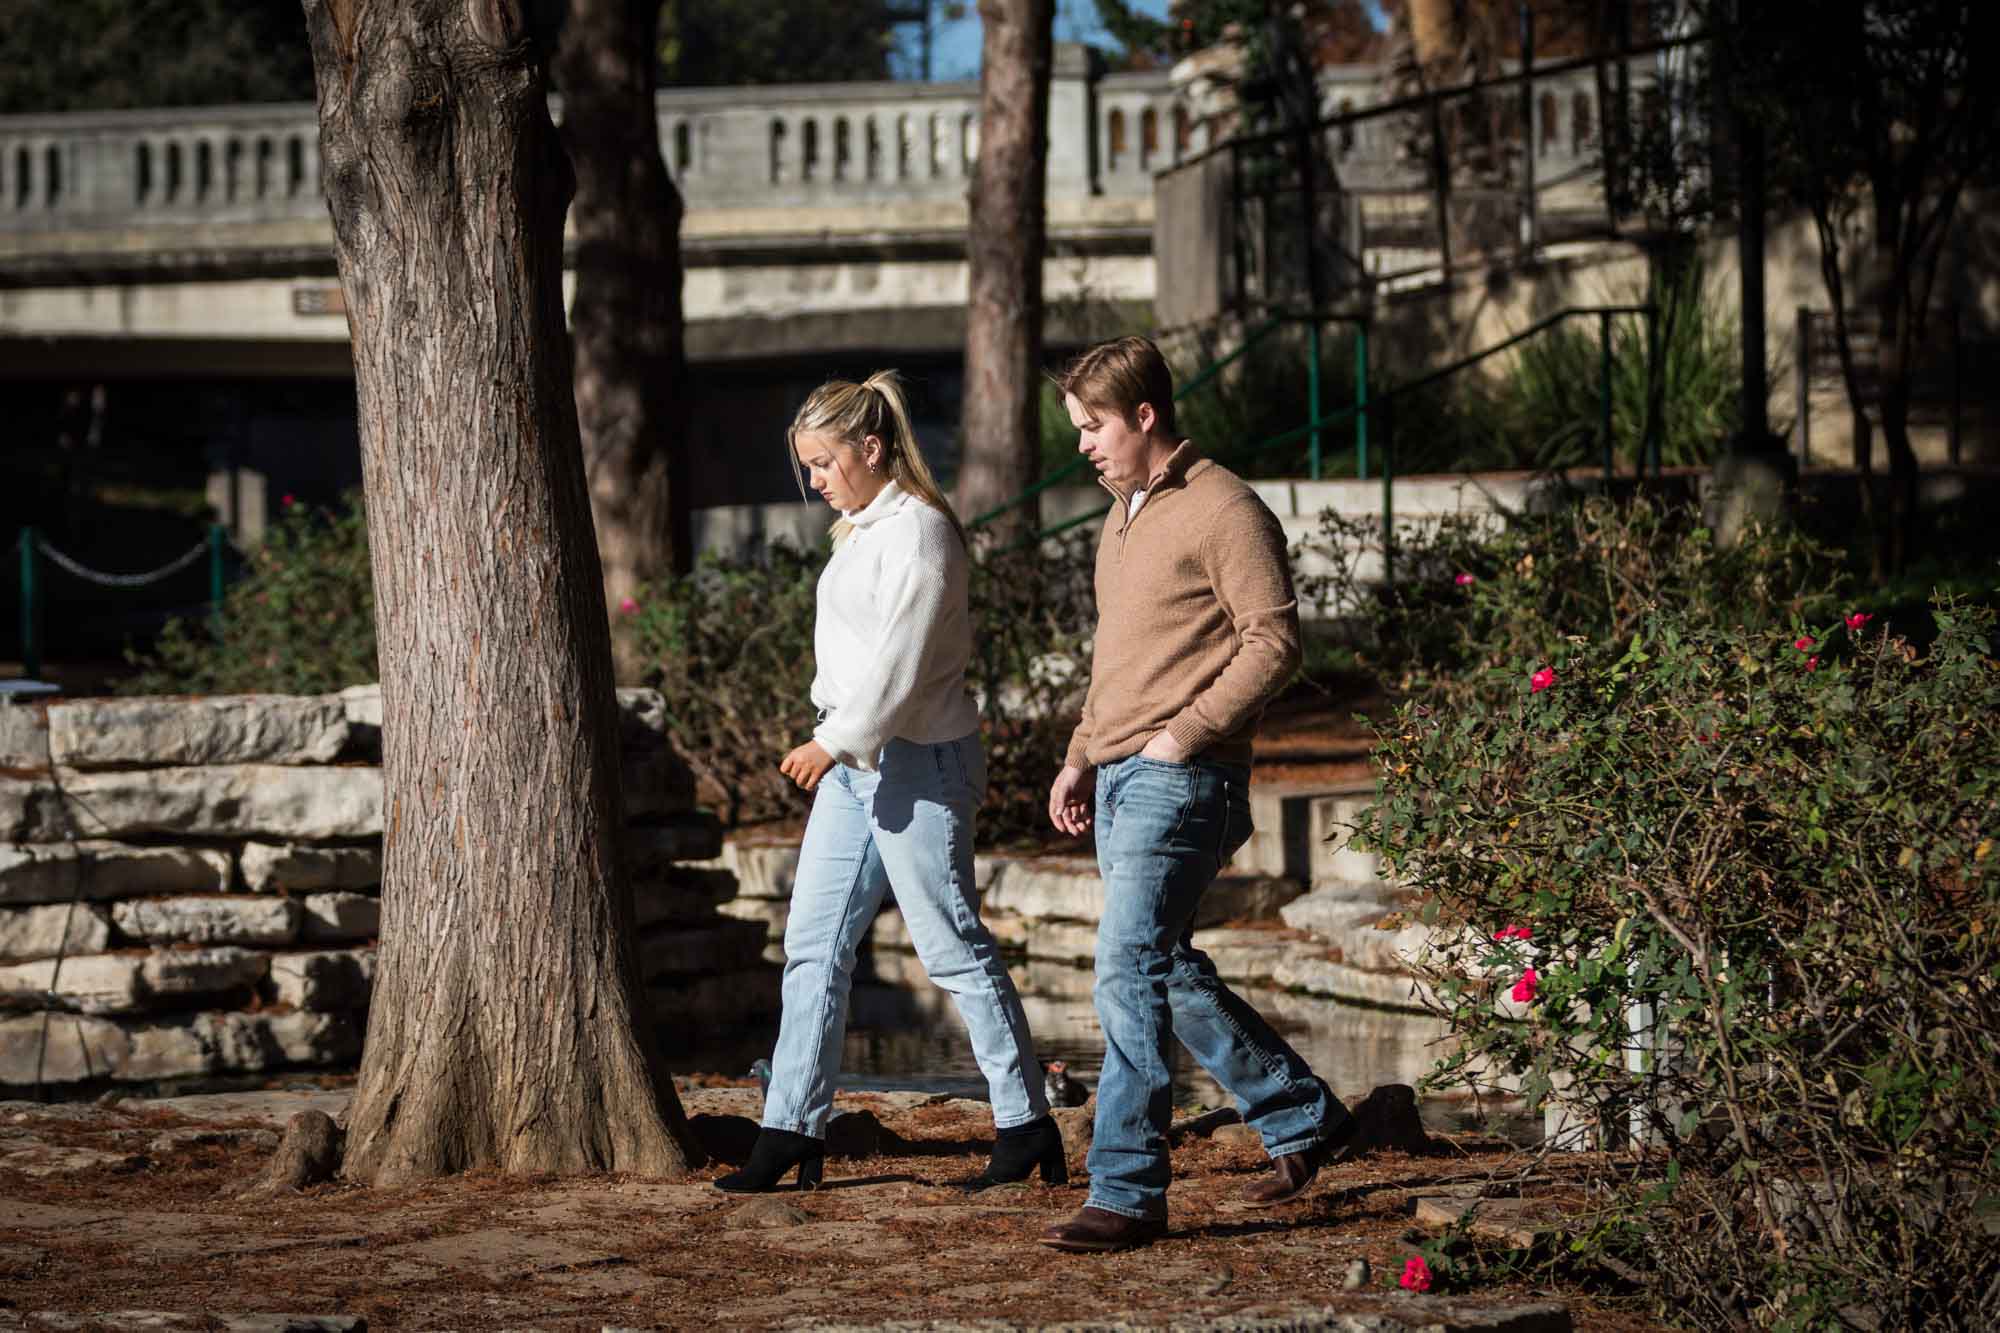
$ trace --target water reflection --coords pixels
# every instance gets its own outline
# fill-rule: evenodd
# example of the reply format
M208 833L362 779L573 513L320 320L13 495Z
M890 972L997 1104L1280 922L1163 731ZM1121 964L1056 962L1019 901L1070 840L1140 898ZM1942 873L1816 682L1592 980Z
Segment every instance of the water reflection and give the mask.
M985 1100L987 1091L948 995L929 984L913 956L877 953L865 979L858 977L853 989L839 1087L845 1090L911 1089ZM1236 987L1342 1096L1358 1096L1383 1083L1416 1084L1434 1065L1447 1034L1443 1022L1426 1015L1386 1011L1254 987ZM1094 1087L1102 1063L1103 1039L1091 1001L1092 974L1086 968L1017 959L1011 966L1041 1058L1067 1060L1071 1073ZM1499 1117L1477 1124L1469 1106L1454 1099L1430 1099L1422 1107L1425 1123L1438 1130L1487 1129L1519 1142L1538 1137L1538 1126L1513 1106L1499 1107ZM677 1059L677 1067L739 1073L760 1055L768 1055L776 1034L775 1021L718 1050L713 1047ZM1218 1085L1176 1045L1173 1056L1174 1104L1188 1110L1231 1104Z

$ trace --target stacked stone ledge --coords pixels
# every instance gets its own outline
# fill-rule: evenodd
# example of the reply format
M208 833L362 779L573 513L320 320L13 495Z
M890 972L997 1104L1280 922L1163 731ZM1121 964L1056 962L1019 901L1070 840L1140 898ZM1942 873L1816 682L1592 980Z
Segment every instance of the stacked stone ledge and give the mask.
M1430 930L1415 922L1416 894L1388 880L1377 857L1350 846L1350 828L1373 797L1373 786L1252 785L1254 834L1202 898L1193 939L1230 982L1393 1010L1423 1011L1425 995L1416 973L1434 941ZM1003 947L1027 959L1034 982L1061 984L1060 969L1033 969L1037 963L1091 967L1104 888L1093 857L991 853L975 859L984 920ZM735 839L707 867L734 879L734 897L719 903L720 912L764 928L766 959L780 964L798 852L796 842L772 843ZM876 919L859 974L895 986L923 986L906 930L892 903Z
M96 699L0 708L0 1088L246 1075L292 1067L339 1068L357 1061L375 972L381 869L380 690L369 685L326 696ZM730 952L742 924L715 914L714 904L731 893L726 877L681 866L719 853L717 824L692 806L692 776L666 743L664 705L654 690L620 690L621 750L626 798L625 846L649 977L672 981ZM710 983L698 1018L724 1022L760 1007ZM669 1034L702 1035L670 1011Z

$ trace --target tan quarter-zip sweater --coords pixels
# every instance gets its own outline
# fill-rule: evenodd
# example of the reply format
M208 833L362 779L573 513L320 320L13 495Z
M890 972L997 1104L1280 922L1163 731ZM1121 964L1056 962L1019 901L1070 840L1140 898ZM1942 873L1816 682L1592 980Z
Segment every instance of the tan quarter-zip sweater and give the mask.
M1101 531L1094 574L1099 620L1084 714L1067 748L1066 763L1083 769L1135 754L1164 729L1191 754L1248 765L1253 737L1266 704L1289 680L1300 662L1300 629L1283 532L1275 516L1246 483L1184 441L1145 486L1146 497L1137 514L1129 513L1129 496L1118 492Z

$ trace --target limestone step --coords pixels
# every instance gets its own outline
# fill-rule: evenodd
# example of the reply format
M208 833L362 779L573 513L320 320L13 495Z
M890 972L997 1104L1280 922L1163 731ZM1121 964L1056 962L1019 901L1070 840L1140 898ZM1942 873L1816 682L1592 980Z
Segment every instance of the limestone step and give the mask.
M638 953L642 975L650 981L679 976L701 976L732 973L747 969L759 960L766 942L763 924L717 916L702 924L671 924L644 931L639 938Z
M711 975L672 977L647 987L647 998L664 1045L671 1050L695 1048L715 1042L717 1030L779 1013L781 973L777 968L755 963L729 971L719 971Z
M1374 798L1373 784L1350 784L1330 790L1319 784L1253 783L1249 792L1254 833L1229 866L1240 873L1290 878L1315 888L1330 883L1371 884L1380 878L1379 858L1349 847L1353 827L1361 812Z
M359 1055L362 1031L349 1014L268 1011L257 1013L204 1012L170 1025L126 1021L84 1014L62 1013L0 1017L0 1085L64 1084L100 1080L149 1081L203 1074L253 1072L293 1065L330 1065L350 1063Z

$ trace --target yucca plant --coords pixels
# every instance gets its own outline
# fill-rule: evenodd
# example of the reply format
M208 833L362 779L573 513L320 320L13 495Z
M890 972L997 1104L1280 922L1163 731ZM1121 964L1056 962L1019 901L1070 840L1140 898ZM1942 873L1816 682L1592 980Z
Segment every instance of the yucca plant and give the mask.
M1658 313L1662 374L1660 441L1662 463L1667 466L1701 465L1711 461L1740 426L1740 323L1734 303L1695 265L1661 287ZM1596 321L1578 318L1526 342L1510 374L1494 388L1491 399L1498 428L1512 438L1516 452L1542 468L1589 467L1602 461L1602 346ZM1611 429L1614 459L1625 468L1637 467L1645 441L1650 367L1647 323L1642 316L1621 315L1611 320ZM1641 304L1646 299L1642 288L1607 297L1605 304Z

